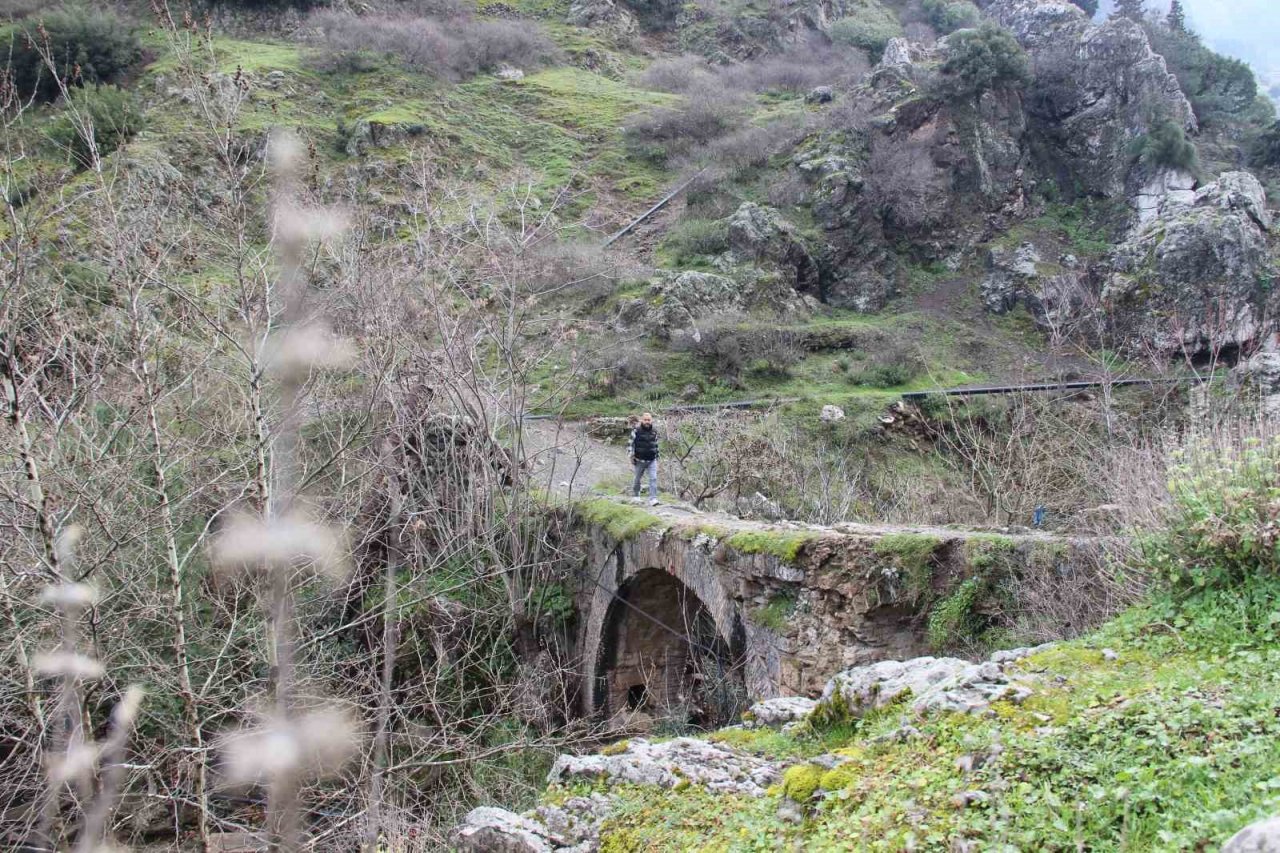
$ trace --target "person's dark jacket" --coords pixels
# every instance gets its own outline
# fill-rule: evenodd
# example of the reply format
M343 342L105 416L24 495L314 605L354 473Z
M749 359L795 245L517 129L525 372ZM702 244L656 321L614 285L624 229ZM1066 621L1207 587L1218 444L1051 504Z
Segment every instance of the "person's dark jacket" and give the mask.
M659 443L657 430L652 427L647 427L640 425L632 431L629 446L630 456L639 461L652 461L657 459L659 454Z

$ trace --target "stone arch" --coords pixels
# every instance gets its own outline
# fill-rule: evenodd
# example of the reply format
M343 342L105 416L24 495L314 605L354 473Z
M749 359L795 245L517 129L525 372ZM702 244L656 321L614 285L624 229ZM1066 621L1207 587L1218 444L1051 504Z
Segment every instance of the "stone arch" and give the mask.
M733 715L735 699L741 695L742 674L740 648L736 654L732 638L722 637L710 610L684 583L663 569L647 568L630 577L618 591L606 615L596 673L598 710L608 717L623 711L647 713L659 717L673 717L698 725L722 724Z

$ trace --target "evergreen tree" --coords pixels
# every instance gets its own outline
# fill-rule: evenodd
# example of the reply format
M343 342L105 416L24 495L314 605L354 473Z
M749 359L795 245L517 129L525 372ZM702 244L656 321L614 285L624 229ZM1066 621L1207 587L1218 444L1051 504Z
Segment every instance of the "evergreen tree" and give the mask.
M1072 3L1083 10L1088 17L1092 19L1097 13L1099 4L1098 0L1071 0Z
M1167 23L1170 29L1179 33L1187 33L1188 31L1184 7L1181 0L1172 0L1170 8L1167 17Z
M1136 22L1140 22L1144 19L1145 13L1145 4L1144 0L1116 0L1115 8L1111 17L1122 17L1127 18Z

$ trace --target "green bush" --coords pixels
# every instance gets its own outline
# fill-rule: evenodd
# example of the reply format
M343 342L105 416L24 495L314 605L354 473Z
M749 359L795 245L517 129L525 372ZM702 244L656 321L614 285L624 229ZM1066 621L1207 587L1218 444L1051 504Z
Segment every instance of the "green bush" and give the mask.
M104 157L116 150L142 129L143 117L136 99L131 93L113 86L97 86L72 92L64 113L48 130L50 140L69 155L74 163L83 168L92 166L95 146L98 157Z
M861 10L855 14L838 20L831 26L830 37L835 42L867 50L873 60L878 60L889 40L903 35L901 24L892 12L877 4Z
M947 53L941 68L945 93L958 97L980 98L983 93L997 89L1022 87L1030 80L1030 64L1025 52L1011 33L993 22L986 22L980 28L963 30L953 35L947 42Z
M708 256L718 255L728 250L728 229L724 222L704 219L683 219L670 229L663 243L663 248L677 266L689 266Z
M936 652L958 646L964 646L976 643L987 626L976 610L984 594L986 584L982 578L972 577L960 584L951 595L940 601L930 614L927 629L927 637L930 645Z
M1150 132L1138 140L1137 145L1138 158L1145 165L1153 169L1166 168L1184 171L1194 171L1198 160L1196 148L1181 126L1172 120L1165 119L1156 123Z
M1280 120L1271 125L1267 130L1263 132L1255 143L1251 152L1251 163L1256 167L1280 167Z
M922 7L930 23L940 32L946 34L961 29L974 27L978 25L981 19L979 9L967 0L922 0Z
M1176 459L1168 481L1170 504L1162 527L1139 538L1139 551L1146 566L1176 591L1231 587L1261 576L1280 576L1280 438L1264 442L1258 441L1232 449L1193 448Z
M46 49L68 87L116 82L143 57L141 44L134 30L111 10L69 6L53 10L38 20L44 34L40 35L34 27L15 40L10 60L14 84L24 97L33 95L44 102L57 99L61 91L42 54Z

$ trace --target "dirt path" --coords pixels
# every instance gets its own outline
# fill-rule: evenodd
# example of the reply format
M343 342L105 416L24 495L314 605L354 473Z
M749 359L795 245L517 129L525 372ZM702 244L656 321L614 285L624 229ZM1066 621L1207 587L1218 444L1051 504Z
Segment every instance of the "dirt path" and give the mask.
M646 499L634 499L618 493L620 486L629 486L631 474L624 445L605 442L588 436L582 423L541 420L525 422L525 437L537 482L555 496L571 500L594 496L640 506L673 527L704 526L731 532L754 530L793 531L799 533L881 536L908 533L951 539L990 535L997 532L1015 541L1096 541L1097 537L1047 533L931 526L843 522L828 527L791 521L770 522L746 519L725 513L700 510L685 502L666 502L650 508ZM665 482L660 464L660 487Z

